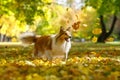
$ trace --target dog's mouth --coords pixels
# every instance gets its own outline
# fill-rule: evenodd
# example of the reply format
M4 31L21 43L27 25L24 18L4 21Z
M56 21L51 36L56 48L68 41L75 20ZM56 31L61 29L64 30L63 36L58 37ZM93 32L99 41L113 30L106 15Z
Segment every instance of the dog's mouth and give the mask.
M69 42L69 38L65 38L66 41Z
M67 38L64 39L68 42L69 42L69 40L71 37Z

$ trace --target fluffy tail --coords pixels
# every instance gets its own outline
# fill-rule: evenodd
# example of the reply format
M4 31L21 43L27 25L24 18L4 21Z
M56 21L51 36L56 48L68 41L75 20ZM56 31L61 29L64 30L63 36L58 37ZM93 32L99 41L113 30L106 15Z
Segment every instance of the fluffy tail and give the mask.
M30 32L26 32L21 34L20 33L20 38L21 42L25 45L27 45L31 44L35 42L36 36L34 33Z

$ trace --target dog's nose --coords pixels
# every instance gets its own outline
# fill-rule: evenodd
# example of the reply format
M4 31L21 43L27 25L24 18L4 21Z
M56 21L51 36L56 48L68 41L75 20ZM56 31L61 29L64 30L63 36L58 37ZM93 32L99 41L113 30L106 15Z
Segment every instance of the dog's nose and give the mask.
M72 38L70 35L69 38Z

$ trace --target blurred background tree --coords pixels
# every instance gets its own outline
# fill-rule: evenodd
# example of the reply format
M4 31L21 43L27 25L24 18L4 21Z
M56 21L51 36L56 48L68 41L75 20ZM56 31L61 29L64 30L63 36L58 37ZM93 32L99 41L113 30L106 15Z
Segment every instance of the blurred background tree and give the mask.
M0 10L1 8L0 15L0 41L11 41L9 40L15 41L21 32L27 32L25 31L34 32L37 34L44 35L52 34L56 33L59 29L60 26L64 26L65 28L70 26L73 27L73 36L76 38L82 38L86 39L91 40L94 42L104 42L107 40L113 40L112 38L108 39L113 31L114 27L115 26L116 28L114 32L115 34L116 35L112 34L112 37L117 37L117 33L119 37L120 32L119 27L119 19L120 7L119 5L120 1L118 0L93 0L1 0L0 3ZM116 27L115 24L115 22L116 23ZM111 7L112 5L112 9Z
M1 0L0 5L1 10L0 15L0 41L9 41L12 36L12 38L18 36L22 32L29 31L36 32L36 34L38 34L43 35L56 33L57 30L58 32L59 27L62 26L67 27L67 25L69 26L73 20L69 20L74 18L72 17L74 13L72 9L69 9L68 11L68 7L59 5L60 4L52 0L24 0L26 1L20 0ZM70 13L72 12L73 14Z
M91 6L96 9L97 12L99 16L100 22L101 27L102 31L97 40L97 42L105 42L107 39L112 33L114 29L117 19L118 15L119 17L120 9L120 4L119 6L120 2L119 0L86 0L86 6ZM106 28L109 27L109 30ZM111 22L112 17L113 19ZM110 24L107 24L108 23Z
M1 8L0 15L0 41L4 41L8 39L7 38L15 37L19 35L21 32L30 31L34 31L39 34L47 34L54 33L54 28L51 27L54 27L50 25L50 24L53 18L54 20L56 16L57 18L57 12L56 14L55 9L53 10L51 9L54 8L58 9L59 10L63 10L57 8L62 8L59 6L56 8L56 7L53 7L52 2L54 1L52 0L1 0L0 3L0 10ZM54 5L55 6L57 5Z

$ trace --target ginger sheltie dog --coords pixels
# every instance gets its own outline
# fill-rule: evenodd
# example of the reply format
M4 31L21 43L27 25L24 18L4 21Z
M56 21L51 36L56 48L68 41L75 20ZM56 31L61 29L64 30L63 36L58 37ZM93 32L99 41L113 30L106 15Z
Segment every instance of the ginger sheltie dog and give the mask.
M20 36L20 40L25 44L30 44L34 43L34 55L32 56L37 57L43 58L43 57L47 59L48 60L52 60L58 58L62 59L67 60L69 51L71 47L71 39L70 41L71 36L70 27L65 30L65 29L62 28L64 27L60 27L60 30L58 34L49 36L37 36L33 33L27 32L29 33L25 32L27 33L22 33Z

